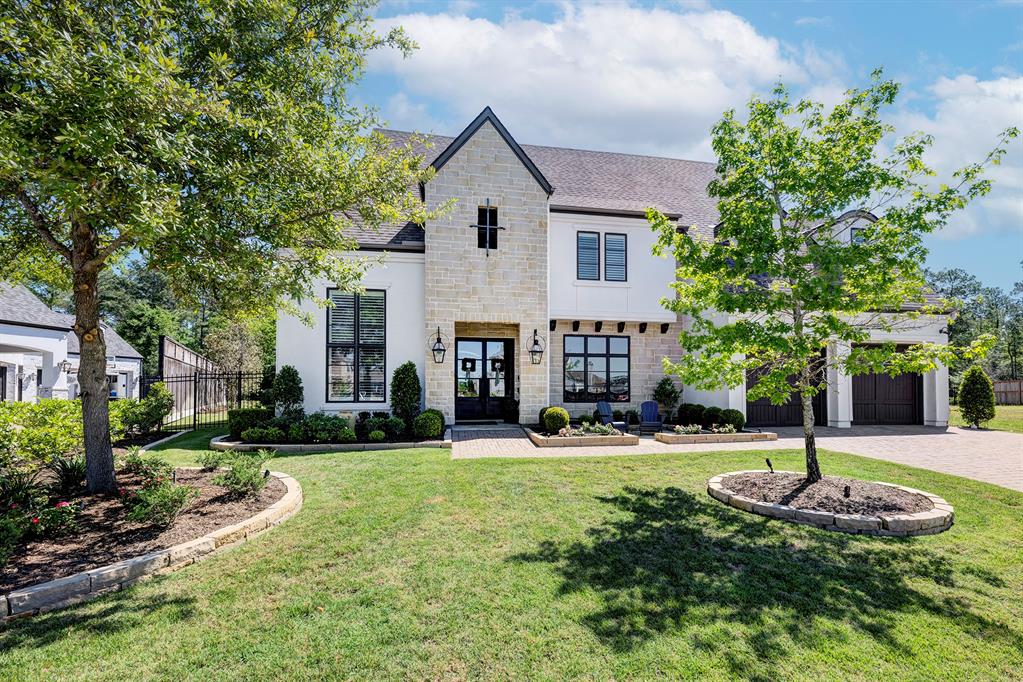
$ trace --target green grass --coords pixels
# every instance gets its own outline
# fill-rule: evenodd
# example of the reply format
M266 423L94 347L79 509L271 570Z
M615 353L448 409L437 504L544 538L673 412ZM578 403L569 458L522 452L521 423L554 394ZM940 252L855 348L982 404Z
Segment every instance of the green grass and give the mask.
M198 564L89 603L0 627L0 679L234 679L610 678L788 679L1019 679L1023 671L1023 494L985 484L854 456L821 453L826 473L898 482L942 494L957 507L957 524L944 535L910 539L883 539L836 534L756 517L721 505L705 495L705 479L716 473L762 465L764 453L744 452L569 459L452 461L443 449L286 456L271 465L298 478L307 498L300 514L268 533ZM193 462L209 432L186 435L163 452L178 465ZM775 451L768 454L779 468L800 468L800 453Z
M1023 433L1023 405L998 405L996 409L996 415L994 419L984 424L985 428L1019 433ZM958 406L951 406L950 425L963 427L967 426L962 418Z

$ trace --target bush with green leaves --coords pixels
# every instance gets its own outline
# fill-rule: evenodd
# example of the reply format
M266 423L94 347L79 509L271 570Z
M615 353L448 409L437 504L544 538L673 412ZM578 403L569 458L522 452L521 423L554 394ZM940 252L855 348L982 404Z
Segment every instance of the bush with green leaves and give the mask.
M674 427L674 432L678 434L689 435L699 434L702 430L702 426L698 424L681 425L681 424Z
M229 433L232 439L239 439L244 431L250 428L263 426L268 421L273 418L273 410L262 407L252 407L248 408L241 408L228 410L228 427Z
M625 419L629 425L640 425L640 413L636 410L630 409L625 411Z
M653 400L663 407L666 417L673 414L675 407L678 403L681 396L681 392L676 385L674 379L669 376L665 376L660 379L653 392Z
M728 423L724 423L711 428L712 432L718 434L734 434L737 430L733 424Z
M736 432L742 431L745 425L746 420L741 411L731 408L729 408L722 411L721 423L730 425L734 428Z
M38 471L25 467L16 467L12 466L0 469L0 509L19 508L23 509L37 506L44 503L47 498L45 487L39 481Z
M226 462L227 470L212 479L213 483L227 488L231 496L240 498L255 495L264 487L267 481L267 477L263 464L274 456L274 451L269 449L260 449L254 452L237 452Z
M715 425L718 425L722 423L723 411L720 407L712 406L706 408L703 413L702 424L705 428L710 428Z
M124 491L122 498L129 509L127 516L130 521L165 527L171 525L179 515L200 493L197 487L178 484L167 478L159 478L147 483L137 490L128 492Z
M563 407L551 407L548 408L544 415L544 427L547 433L552 434L558 433L561 429L566 428L569 424L570 420L568 412Z
M421 438L437 438L443 435L445 425L445 421L442 413L438 410L432 409L427 409L416 417L413 422L413 432L416 437Z
M0 402L0 436L3 440L0 446L6 454L4 459L16 460L27 466L38 468L46 464L54 456L83 451L83 425L80 401L41 399L37 403L19 402Z
M679 409L678 414L678 423L683 425L698 424L702 425L704 414L706 408L700 404L682 404Z
M209 450L200 455L197 459L200 466L203 470L210 471L214 470L222 466L229 457L229 452Z
M139 476L146 482L162 479L167 479L171 477L173 472L173 466L166 460L157 454L149 453L144 453L136 446L128 449L122 469L127 474Z
M304 392L300 376L296 368L290 365L284 365L274 378L271 391L274 402L283 415L291 415L299 412L304 402Z
M241 434L241 440L246 443L269 444L278 444L288 442L287 434L280 428L272 426L267 428L259 427L253 427L246 430Z
M962 377L958 396L960 411L964 420L967 424L979 427L983 423L989 421L995 417L995 396L991 380L981 367L977 365L973 365L966 370Z
M381 430L373 430L369 432L367 437L368 441L375 443L383 442L386 438L385 432Z
M63 455L54 457L50 462L47 467L53 475L54 481L53 486L58 493L67 496L79 491L84 484L86 475L86 463L84 455Z
M174 403L173 395L163 382L155 382L150 386L146 397L138 401L118 401L121 413L120 418L126 435L144 434L156 430L161 426L164 419L171 413Z
M397 367L393 372L390 389L390 403L392 412L396 417L401 418L406 425L412 425L413 421L420 411L420 399L422 388L415 362L408 361Z

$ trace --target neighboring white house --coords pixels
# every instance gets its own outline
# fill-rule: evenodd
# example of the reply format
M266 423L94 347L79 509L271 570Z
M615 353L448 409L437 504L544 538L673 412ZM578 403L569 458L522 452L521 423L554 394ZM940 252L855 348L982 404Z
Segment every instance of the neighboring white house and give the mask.
M360 248L346 257L382 256L382 262L369 266L363 295L334 291L330 282L318 282L317 293L335 303L325 311L309 301L301 306L317 320L311 327L282 311L277 323L277 364L296 366L304 381L306 410L350 412L388 409L390 374L399 363L414 361L425 387L424 406L442 410L449 421L535 421L542 406L563 405L574 416L593 412L597 400L608 400L615 409L637 409L663 375L662 358L679 356L678 333L687 322L659 304L675 277L673 261L650 254L654 236L645 217L646 207L656 207L681 225L712 237L718 214L705 188L714 175L714 164L654 157L518 144L488 107L457 137L428 136L433 148L421 150L437 173L420 191L429 208L455 198L454 208L423 228L410 224L373 231L356 228ZM844 427L854 424L948 424L948 372L943 368L923 376L830 376L828 392L817 400L818 422ZM755 427L801 423L798 405L775 407L763 401L747 403L745 386L704 392L684 387L684 401L739 409ZM909 344L922 341L947 343L943 316L901 335L878 335L874 340ZM412 141L409 132L381 131L399 145ZM843 229L868 216L850 216Z
M38 398L74 398L78 395L76 378L79 360L78 339L71 330L75 320L72 316L53 311L24 287L0 282L0 401L34 401ZM109 327L104 324L103 329L107 345L107 372L111 398L137 398L142 371L142 356Z

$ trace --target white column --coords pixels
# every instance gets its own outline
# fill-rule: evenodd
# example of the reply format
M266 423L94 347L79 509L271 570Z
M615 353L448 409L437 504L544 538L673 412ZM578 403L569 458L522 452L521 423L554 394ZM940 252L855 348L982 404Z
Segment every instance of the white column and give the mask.
M925 426L947 427L949 416L949 374L947 366L939 365L937 369L924 375L924 422Z
M746 383L745 380L738 386L729 388L727 396L727 407L733 409L740 411L745 417L747 404L746 393Z
M66 352L42 352L43 361L42 366L42 385L39 398L51 398L68 399L67 375L57 366L66 360Z
M852 378L836 367L829 367L827 371L828 388L827 389L828 425L832 427L845 428L851 427L852 419ZM844 343L834 343L829 345L828 352L829 360L846 357L850 351L849 345Z

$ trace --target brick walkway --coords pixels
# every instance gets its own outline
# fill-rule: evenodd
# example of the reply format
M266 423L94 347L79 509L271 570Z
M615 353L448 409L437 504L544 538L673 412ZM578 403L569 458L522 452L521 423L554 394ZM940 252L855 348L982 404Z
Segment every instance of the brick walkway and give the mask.
M848 429L818 428L818 445L822 448L885 460L965 477L1023 491L1023 435L996 431L977 431L955 428L943 429L923 427L863 427ZM457 459L492 457L568 457L655 454L751 449L802 449L802 434L799 428L778 428L779 440L774 442L686 445L666 445L647 437L635 446L589 448L538 448L531 443L521 429L497 428L493 429L477 428L463 430L456 427L453 433L452 458Z

